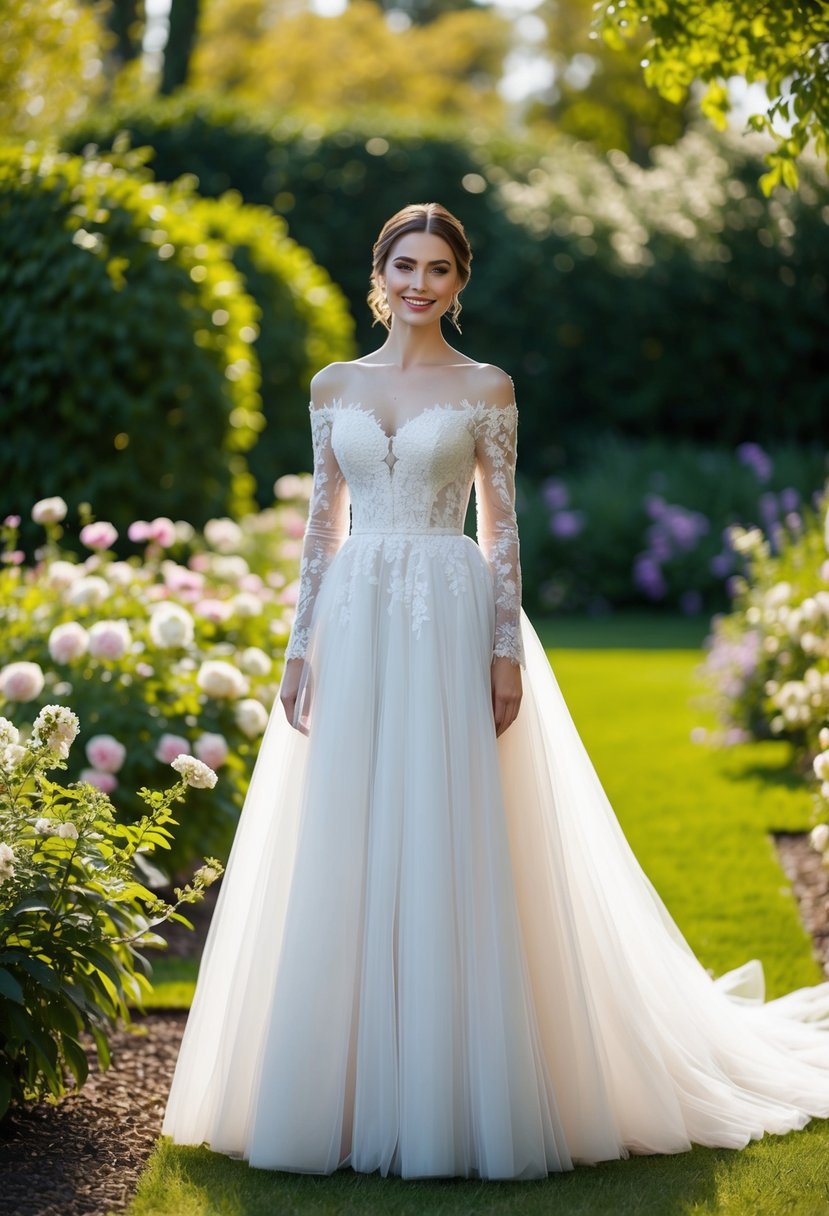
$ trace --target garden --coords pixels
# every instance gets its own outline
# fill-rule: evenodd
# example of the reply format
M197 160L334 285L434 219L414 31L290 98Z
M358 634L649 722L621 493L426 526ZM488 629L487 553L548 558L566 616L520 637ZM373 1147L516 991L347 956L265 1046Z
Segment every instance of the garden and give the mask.
M385 218L414 196L441 201L463 218L476 256L463 303L463 349L511 371L520 412L516 501L525 603L627 838L697 955L713 975L761 958L769 998L829 978L829 212L825 70L806 71L829 32L808 6L771 5L763 27L735 0L713 22L674 27L657 4L542 3L523 12L495 4L353 0L338 11L243 0L162 3L12 0L0 17L7 71L0 83L0 417L0 1155L4 1181L0 1209L22 1216L210 1216L221 1213L562 1211L568 1213L826 1213L829 1123L758 1141L739 1153L697 1147L676 1157L635 1157L530 1183L401 1180L341 1171L325 1179L257 1169L158 1134L208 926L269 713L277 712L311 489L308 381L320 367L378 346L366 304L370 245ZM768 108L739 125L726 84L737 76L765 84ZM520 93L520 77L543 64L542 85Z

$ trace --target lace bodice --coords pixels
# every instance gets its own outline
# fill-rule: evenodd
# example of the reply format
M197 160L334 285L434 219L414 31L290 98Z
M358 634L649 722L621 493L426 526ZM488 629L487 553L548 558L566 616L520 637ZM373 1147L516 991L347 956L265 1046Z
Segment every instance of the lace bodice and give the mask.
M299 597L285 659L305 656L314 604L326 570L349 533L349 504L352 534L461 534L473 483L476 491L477 541L493 573L495 593L495 632L492 656L503 655L524 667L525 661L520 630L521 580L514 483L517 437L517 408L514 402L504 406L463 401L458 405L434 405L406 420L392 436L387 435L375 414L359 405L336 400L310 410L314 462L312 491L301 559Z

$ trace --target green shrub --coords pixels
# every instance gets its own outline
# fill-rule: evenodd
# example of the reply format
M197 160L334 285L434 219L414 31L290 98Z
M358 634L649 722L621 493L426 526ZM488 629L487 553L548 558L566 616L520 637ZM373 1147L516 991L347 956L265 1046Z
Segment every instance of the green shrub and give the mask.
M120 525L163 504L164 513L202 520L252 501L243 455L261 429L258 364L251 345L257 309L221 244L206 233L185 190L158 185L122 167L49 152L5 148L0 153L0 396L3 400L4 443L15 458L4 467L0 514L59 485L69 501L98 500Z
M232 260L261 311L254 346L261 368L261 396L266 425L247 458L261 504L272 502L274 478L310 465L310 436L308 416L309 381L318 369L328 361L353 357L353 323L341 292L305 249L287 236L287 223L267 208L240 205L240 196L233 191L219 199L198 201L193 210L211 236L227 242Z
M169 905L141 883L136 873L136 862L155 849L170 847L173 803L182 801L187 784L207 784L216 777L194 762L164 794L142 789L141 796L148 809L137 823L118 824L107 796L86 783L63 786L45 775L63 767L78 729L78 718L66 707L51 705L40 711L28 741L21 744L17 726L0 717L0 1119L12 1104L37 1101L47 1094L59 1097L67 1090L67 1073L80 1088L88 1075L87 1057L78 1036L85 1031L93 1036L100 1068L109 1066L108 1031L131 1021L129 1003L143 1007L142 996L151 990L150 965L141 950L166 944L154 930L170 919L192 926L176 908L196 901L223 870L217 859L208 858L184 889L176 889L177 904Z

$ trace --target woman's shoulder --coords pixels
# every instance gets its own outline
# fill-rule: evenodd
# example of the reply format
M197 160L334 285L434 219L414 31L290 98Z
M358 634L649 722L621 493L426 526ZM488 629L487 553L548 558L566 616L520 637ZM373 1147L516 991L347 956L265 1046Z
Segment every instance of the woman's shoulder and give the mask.
M467 373L469 385L468 396L482 404L504 408L515 404L515 391L512 379L502 368L489 363L475 363L470 366Z
M321 408L335 400L340 400L348 394L355 381L357 361L341 361L328 364L317 372L313 377L310 384L311 403L314 408Z

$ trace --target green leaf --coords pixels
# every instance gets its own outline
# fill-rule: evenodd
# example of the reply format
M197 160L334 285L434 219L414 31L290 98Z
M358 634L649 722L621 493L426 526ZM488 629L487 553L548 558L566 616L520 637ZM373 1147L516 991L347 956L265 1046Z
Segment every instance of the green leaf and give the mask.
M21 1005L25 1004L23 990L18 980L6 969L0 967L0 996L17 1003Z
M83 1085L89 1073L89 1066L86 1054L80 1043L68 1034L61 1034L61 1044L65 1058L69 1068L76 1080L79 1087Z

